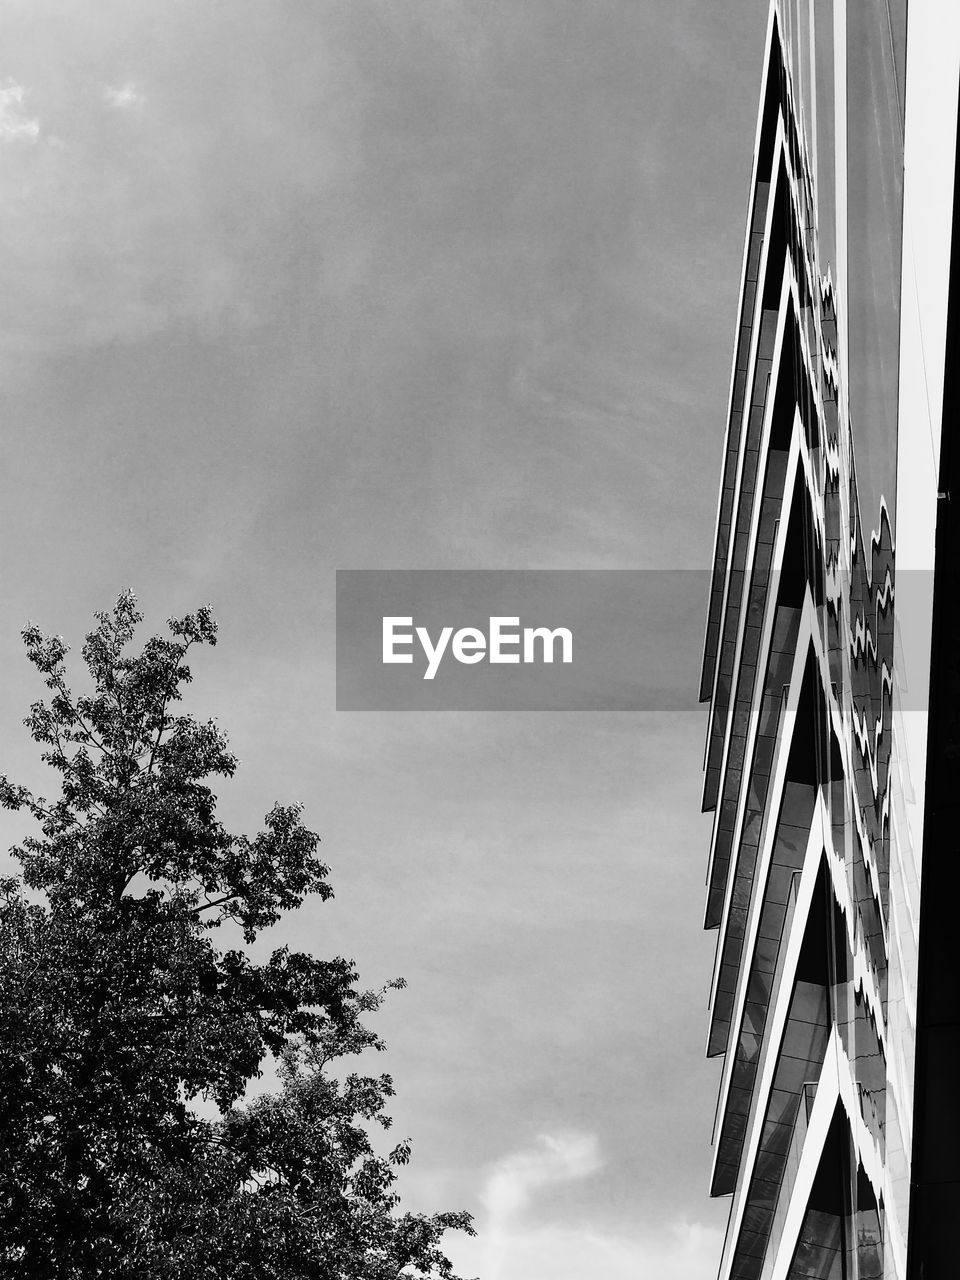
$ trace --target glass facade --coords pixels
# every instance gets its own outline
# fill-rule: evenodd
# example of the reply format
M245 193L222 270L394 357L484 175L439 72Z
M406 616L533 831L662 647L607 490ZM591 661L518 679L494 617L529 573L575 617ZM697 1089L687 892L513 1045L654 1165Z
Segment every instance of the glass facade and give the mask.
M906 292L917 251L904 210L911 113L929 119L953 100L939 163L954 163L959 53L940 86L940 107L924 106L930 85L911 90L910 32L936 23L934 0L912 0L909 25L905 0L773 0L769 20L700 695L709 705L703 808L713 812L705 926L717 932L707 1052L724 1060L713 1142L712 1193L732 1198L720 1280L904 1280L921 1275L909 1224L916 1049L924 748L902 714L908 684L893 604L898 482L909 488L905 546L916 540L915 491L936 517L936 494L903 443L913 424L903 407L924 361L944 359L946 312L930 317ZM922 648L934 625L929 600L905 619ZM952 207L942 200L938 230L942 269L952 233ZM933 537L923 536L921 564L933 568ZM939 1276L928 1256L923 1280Z

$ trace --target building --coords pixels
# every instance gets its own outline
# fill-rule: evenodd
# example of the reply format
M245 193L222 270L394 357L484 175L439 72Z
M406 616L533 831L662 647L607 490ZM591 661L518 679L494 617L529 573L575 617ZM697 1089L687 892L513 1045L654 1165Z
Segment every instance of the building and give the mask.
M703 809L713 811L705 925L717 933L707 1053L723 1060L713 1139L711 1192L731 1199L720 1280L936 1280L960 1276L960 974L954 942L960 899L960 626L954 623L960 566L960 448L954 445L960 390L960 270L955 202L960 51L960 6L952 0L815 0L772 0L768 20L701 687L709 708Z

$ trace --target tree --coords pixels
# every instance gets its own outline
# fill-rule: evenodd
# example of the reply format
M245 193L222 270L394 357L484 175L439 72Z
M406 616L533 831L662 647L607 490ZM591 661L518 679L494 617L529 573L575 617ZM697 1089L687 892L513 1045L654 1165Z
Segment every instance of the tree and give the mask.
M82 653L94 687L78 697L66 685L65 642L30 625L22 633L29 660L43 676L50 698L34 703L25 722L59 780L59 797L50 801L0 777L0 800L6 808L29 811L41 829L13 850L23 874L0 881L0 1250L3 1274L30 1277L184 1277L188 1280L385 1280L402 1275L455 1277L439 1245L447 1228L472 1231L469 1214L400 1214L393 1184L410 1146L377 1156L368 1129L390 1126L383 1107L393 1091L389 1076L343 1075L340 1059L383 1044L362 1022L385 995L359 990L352 963L280 949L256 964L242 946L217 947L230 925L248 943L309 895L332 896L315 834L302 825L299 806L274 806L257 838L230 835L218 820L211 778L232 776L237 763L219 726L176 713L192 647L217 643L209 608L169 623L170 637L153 636L138 654L129 651L141 614L128 591L87 637ZM271 1054L279 1063L281 1092L242 1105L244 1091ZM200 1098L215 1102L220 1119L204 1118L191 1104Z

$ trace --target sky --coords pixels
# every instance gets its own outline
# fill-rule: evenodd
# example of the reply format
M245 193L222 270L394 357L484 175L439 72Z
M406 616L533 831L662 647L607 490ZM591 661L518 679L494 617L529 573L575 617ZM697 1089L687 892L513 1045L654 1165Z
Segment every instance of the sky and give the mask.
M20 719L37 693L18 635L28 619L79 644L95 611L132 586L152 628L208 601L221 625L221 644L195 663L194 708L225 726L243 766L221 797L224 820L250 831L275 800L301 800L322 841L337 898L287 919L270 940L355 958L366 985L407 978L377 1017L397 1089L394 1132L415 1144L403 1191L411 1207L471 1209L481 1236L449 1245L463 1273L491 1280L705 1280L715 1274L726 1208L706 1195L718 1063L703 1059L713 938L701 931L709 820L699 807L704 713L338 712L333 701L335 569L704 569L710 562L766 10L763 0L389 0L0 0L0 419L3 423L0 770L31 784L40 779Z

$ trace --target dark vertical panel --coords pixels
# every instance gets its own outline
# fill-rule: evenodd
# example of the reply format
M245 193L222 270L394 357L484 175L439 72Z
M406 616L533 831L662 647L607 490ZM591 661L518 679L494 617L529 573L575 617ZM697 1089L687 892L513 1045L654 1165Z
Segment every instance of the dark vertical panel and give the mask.
M957 780L960 758L960 448L960 148L956 161L940 470L941 499L938 508L934 580L933 631L918 964L917 1054L916 1060L910 1220L907 1273L909 1280L955 1280L958 1263L957 1224L960 1219L960 984L957 961L957 912L960 901L960 859L957 848L960 802Z

